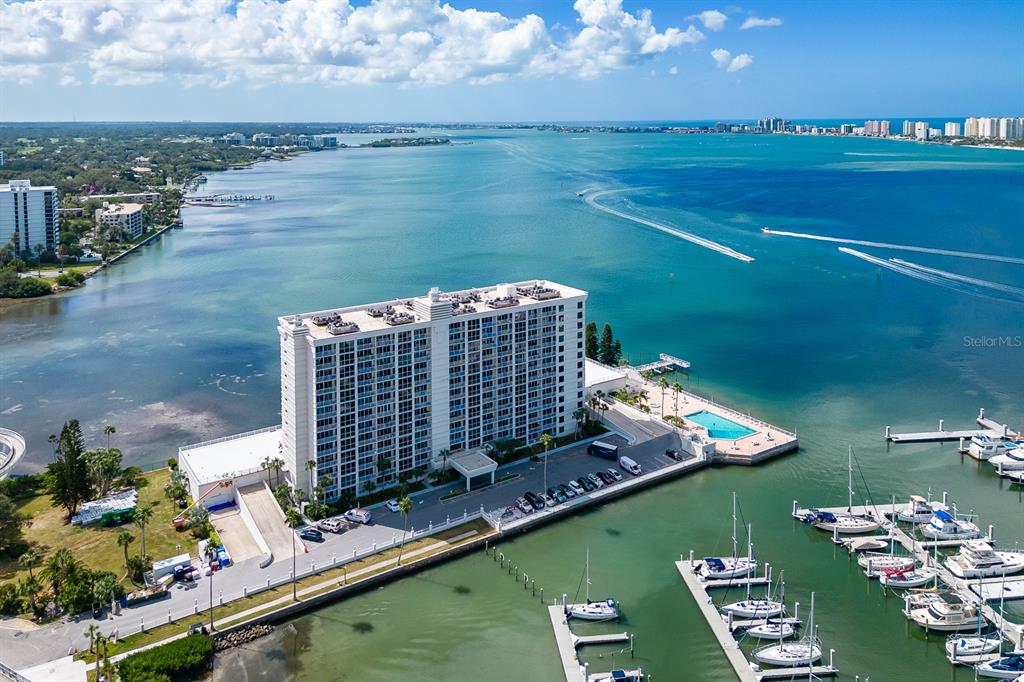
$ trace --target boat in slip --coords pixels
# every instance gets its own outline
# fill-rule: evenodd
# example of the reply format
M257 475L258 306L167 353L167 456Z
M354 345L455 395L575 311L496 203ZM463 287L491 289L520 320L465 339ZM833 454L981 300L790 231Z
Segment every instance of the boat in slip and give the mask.
M638 669L633 670L617 669L605 674L590 675L590 682L642 682L644 675L642 669Z
M966 541L961 547L958 554L946 558L944 563L953 574L961 578L982 578L1013 574L1024 570L1024 553L1015 552L997 551L985 540L978 539Z
M822 657L822 645L815 635L814 618L814 604L815 594L811 593L811 605L808 620L808 628L804 637L795 642L787 642L783 641L757 649L753 653L753 657L760 663L783 667L811 666Z
M978 634L969 636L953 635L948 637L945 646L947 657L954 664L965 659L969 660L975 657L995 652L1001 645L1003 638L997 634L985 635Z
M721 611L726 615L731 614L735 617L739 617L751 619L764 619L779 616L783 613L783 607L781 603L767 598L761 598L757 599L749 597L743 600L722 606Z
M987 461L996 456L1004 454L1008 449L1015 446L999 438L995 438L983 432L977 432L972 436L968 449L968 454L978 460Z
M732 497L732 555L727 557L705 557L696 570L704 580L725 580L747 576L757 569L757 562L753 557L753 548L750 536L750 529L748 525L748 551L746 557L738 557L737 520L737 501L735 491Z
M958 595L951 593L940 593L939 599L932 601L923 607L911 610L909 617L920 626L930 630L957 632L976 630L983 617L978 608L973 604L965 603Z
M920 587L935 581L937 574L934 570L923 568L899 569L898 568L888 568L882 570L878 577L881 585L891 589L906 589Z
M873 532L879 529L880 523L869 515L853 514L853 452L851 447L848 451L848 506L846 512L831 512L811 508L802 520L822 530L838 534L860 534Z
M980 664L975 667L978 676L999 679L1012 680L1016 680L1024 675L1024 651L1017 651L1002 657L996 660L987 662Z
M946 506L940 502L934 501L930 501L923 497L918 495L911 495L909 502L898 510L896 518L900 521L910 523L927 523L937 510L947 510Z
M751 638L781 641L792 637L796 631L796 627L801 623L797 617L786 618L784 583L784 576L780 574L780 596L779 601L782 606L782 610L778 617L765 619L762 623L746 629L745 634Z
M586 589L586 601L582 603L566 604L565 609L565 617L589 621L606 621L616 619L620 616L618 602L614 599L610 598L602 600L590 600L590 590L589 548L587 554L584 578Z
M981 532L977 525L966 519L957 518L952 514L943 510L937 510L927 524L919 524L918 528L923 536L931 540L967 540L981 537Z
M858 558L858 563L864 570L866 575L870 578L877 578L886 570L892 569L906 571L912 571L915 567L916 563L914 557L903 555L889 554L870 552L862 553Z
M1024 444L1008 444L1007 450L1000 454L992 457L988 460L999 472L1020 471L1024 470Z

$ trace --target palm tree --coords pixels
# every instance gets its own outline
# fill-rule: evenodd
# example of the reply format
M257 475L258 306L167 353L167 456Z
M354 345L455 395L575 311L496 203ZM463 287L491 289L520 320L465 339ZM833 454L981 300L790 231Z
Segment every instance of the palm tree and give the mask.
M310 483L310 487L311 491L316 487L314 479L315 473L317 466L316 460L310 459L306 461L304 466L309 475Z
M386 474L391 467L391 459L386 455L382 454L377 456L376 464L378 479L382 473ZM388 476L384 476L385 480L387 480Z
M41 278L41 255L44 250L44 246L37 243L34 248L36 254L37 262L37 275Z
M146 556L145 529L152 517L153 511L152 505L138 505L134 514L134 523L140 530L140 555L144 561Z
M666 392L669 387L669 383L666 377L660 377L657 383L661 390L662 400L661 398L662 415L665 411L665 398Z
M405 496L398 501L399 509L403 516L404 521L402 541L400 547L400 553L398 557L397 565L401 565L401 560L405 542L408 525L408 515L412 508L412 500L407 496Z
M583 424L588 420L588 414L585 408L579 408L573 412L573 417L576 422L576 436L578 437L583 426Z
M377 487L374 481L370 480L365 480L362 485L363 492L367 495L372 495L376 488Z
M672 385L672 389L674 393L674 411L678 416L678 406L679 394L684 390L680 382L676 382Z
M105 424L103 431L107 438L107 449L110 450L111 444L111 435L116 433L116 427L112 424Z
M442 461L442 465L441 470L444 471L447 469L447 459L452 455L451 450L447 448L440 449L438 454Z
M303 523L303 518L300 512L295 507L289 507L285 512L286 523L292 530ZM296 568L296 540L292 536L291 541L293 549L293 565L292 572L293 600L297 601Z
M39 553L35 548L30 548L25 552L19 556L18 561L19 566L28 569L29 577L33 579L33 567L38 564L40 557Z
M544 433L541 437L541 442L544 448L544 481L543 486L544 490L547 490L547 472L548 452L555 443L555 439L548 433Z
M280 484L280 473L283 469L285 465L284 460L278 457L274 457L270 462L270 466L273 470L275 474L275 484Z
M92 652L94 651L95 641L96 636L100 633L99 627L94 624L90 624L87 629L83 634L89 638L89 651Z
M47 559L43 572L46 579L50 581L55 596L60 593L61 586L68 583L80 572L81 564L67 547L61 547Z
M128 531L123 531L118 534L116 541L118 546L123 549L125 566L126 568L126 577L130 573L129 560L129 546L134 540L134 536Z
M20 580L18 584L18 590L21 595L28 598L32 612L35 614L37 609L36 604L36 596L41 589L41 585L38 579L33 574Z
M261 470L267 471L271 470L271 458L268 456L262 460L261 465ZM269 475L268 478L269 480Z
M107 650L108 638L101 633L98 633L95 637L96 661L96 672L95 679L100 679L100 670Z

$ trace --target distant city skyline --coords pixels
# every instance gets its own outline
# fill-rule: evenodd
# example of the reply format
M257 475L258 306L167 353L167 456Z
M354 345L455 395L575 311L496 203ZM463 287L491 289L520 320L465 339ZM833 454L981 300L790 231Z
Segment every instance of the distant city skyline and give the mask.
M435 0L322 0L310 3L266 0L198 4L186 1L163 4L38 0L0 5L0 120L307 121L549 121L742 120L773 116L807 120L846 118L852 121L901 118L962 120L968 116L1017 116L1024 111L1024 80L1016 56L1024 5L1017 3L877 3L754 2L741 5L653 0L577 0L573 2L465 0L443 5ZM935 116L935 112L961 111L957 116Z

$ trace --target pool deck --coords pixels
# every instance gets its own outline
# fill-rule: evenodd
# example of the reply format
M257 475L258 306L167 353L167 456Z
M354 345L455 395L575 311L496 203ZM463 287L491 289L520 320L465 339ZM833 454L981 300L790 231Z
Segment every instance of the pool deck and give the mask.
M716 458L720 461L733 464L752 465L773 457L796 450L799 446L797 435L756 418L684 390L677 394L670 388L665 390L663 400L661 387L653 381L644 380L642 387L648 394L648 404L653 415L662 417L674 415L684 420L683 432L693 432L709 437L716 445ZM702 410L750 429L753 433L737 439L714 438L708 434L707 428L685 417Z

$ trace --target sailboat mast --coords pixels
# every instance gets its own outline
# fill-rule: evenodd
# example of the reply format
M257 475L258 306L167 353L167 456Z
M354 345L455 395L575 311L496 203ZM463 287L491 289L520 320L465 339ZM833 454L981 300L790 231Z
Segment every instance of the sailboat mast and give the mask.
M852 446L848 446L848 512L852 513L852 506L853 494L852 483L853 479L852 460Z
M589 593L590 582L589 565L589 547L586 554L585 580L586 586L586 601L589 605L590 600Z
M736 493L734 490L732 497L732 526L733 558L738 557L737 532L737 502Z

